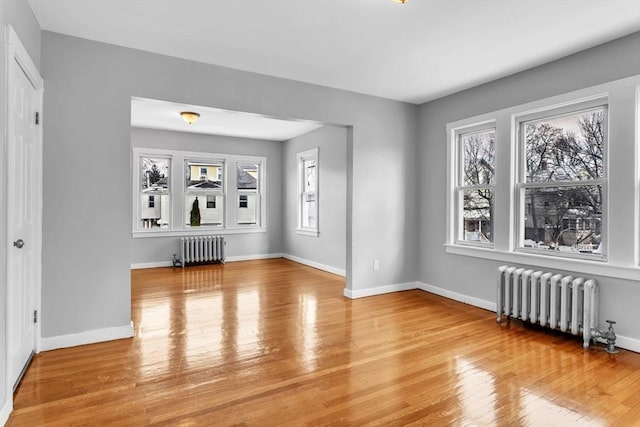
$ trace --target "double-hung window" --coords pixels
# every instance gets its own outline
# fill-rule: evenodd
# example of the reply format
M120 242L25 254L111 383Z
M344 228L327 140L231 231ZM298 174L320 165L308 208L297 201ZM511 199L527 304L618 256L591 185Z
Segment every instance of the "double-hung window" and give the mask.
M298 153L297 157L298 167L298 233L315 236L318 236L318 147L304 152Z
M518 248L525 250L541 251L548 255L603 257L605 200L607 176L606 169L606 144L608 111L606 100L601 99L516 118L519 138L520 165L518 182L519 212L519 225Z
M259 223L260 205L260 170L261 166L260 162L254 161L242 161L236 163L236 178L237 196L238 198L236 212L236 221L238 225L254 225Z
M213 161L192 160L186 159L185 164L186 175L184 192L185 226L191 227L200 226L224 226L224 180L223 180L225 164L223 160Z
M495 127L484 125L455 130L457 169L455 180L455 215L456 219L455 238L458 243L485 246L493 246L493 219L495 184Z
M171 167L171 158L167 157L153 157L143 156L139 158L137 170L138 174L139 192L138 228L143 229L155 229L168 228L170 224L171 202L170 187L169 182Z

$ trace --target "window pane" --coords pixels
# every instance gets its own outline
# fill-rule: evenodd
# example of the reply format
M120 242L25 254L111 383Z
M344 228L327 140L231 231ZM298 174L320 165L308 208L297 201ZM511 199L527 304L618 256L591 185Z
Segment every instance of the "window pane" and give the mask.
M258 191L259 169L259 164L252 162L243 162L237 164L237 189L241 191Z
M141 186L142 192L153 191L163 191L168 189L168 183L170 167L170 159L164 158L155 158L142 157L140 158Z
M463 155L463 179L464 185L482 185L494 183L495 167L495 129L460 135Z
M185 197L185 225L192 226L198 226L197 223L192 224L191 219L197 217L197 215L192 216L192 211L195 215L194 206L195 199L198 199L198 211L200 219L200 226L218 226L223 224L223 212L224 196L219 194L203 194L187 194Z
M147 192L140 195L141 198L140 203L140 226L145 229L152 228L169 228L170 202L170 196L167 194Z
M186 190L222 190L223 176L223 163L205 163L188 161L186 164Z
M475 189L473 190L463 190L463 229L464 231L463 240L472 242L485 243L493 242L493 223L492 219L493 207L493 191L490 189Z
M564 252L601 254L602 185L586 185L584 186L532 188L524 189L525 203L531 206L531 210L524 217L525 238L523 246Z
M527 182L574 181L604 178L603 163L604 145L605 111L603 107L591 110L522 123L525 141Z
M258 194L243 194L238 196L237 213L237 224L257 224L258 200Z
M303 191L307 193L315 193L316 189L316 159L305 159L303 162L304 179L303 184Z
M316 201L315 192L307 192L302 194L302 224L301 224L303 228L315 228L317 225L317 208Z

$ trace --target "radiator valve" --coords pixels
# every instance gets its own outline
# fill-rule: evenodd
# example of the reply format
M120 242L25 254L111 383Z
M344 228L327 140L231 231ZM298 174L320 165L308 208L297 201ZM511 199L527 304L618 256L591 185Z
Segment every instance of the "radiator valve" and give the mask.
M615 321L607 320L606 321L609 325L608 330L604 332L603 337L606 341L605 351L609 353L614 354L620 352L616 349L615 344L616 340L616 336L613 325L617 324Z
M182 267L182 262L177 258L177 254L173 254L173 260L172 258L173 267Z

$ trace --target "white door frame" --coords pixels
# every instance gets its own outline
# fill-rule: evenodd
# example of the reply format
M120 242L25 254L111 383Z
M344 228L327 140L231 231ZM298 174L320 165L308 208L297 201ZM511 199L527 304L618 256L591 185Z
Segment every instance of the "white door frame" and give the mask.
M37 128L36 141L42 148L42 112L44 85L38 70L13 28L7 24L6 29L6 85L5 89L6 120L5 135L3 149L6 153L7 142L14 136L10 125L10 119L15 113L13 106L6 101L9 97L9 92L14 84L14 63L18 64L24 73L31 82L38 93L37 109L40 113L40 124ZM36 197L39 201L36 211L35 249L35 287L34 294L36 311L41 314L42 242L42 155L41 152L37 162L40 174L36 191ZM12 408L13 384L8 380L9 368L8 363L9 349L5 347L4 361L5 359L4 373L6 396L10 411ZM35 336L34 349L37 354L41 348L41 321L39 317L35 327ZM2 189L3 203L6 207L7 160L5 156L3 165L5 187ZM5 343L8 336L9 325L5 321L5 330L0 331L4 336ZM5 211L3 228L8 232L6 221L6 211ZM5 296L4 301L4 313L7 313L7 300ZM3 280L8 287L5 270ZM5 264L7 255L5 251Z

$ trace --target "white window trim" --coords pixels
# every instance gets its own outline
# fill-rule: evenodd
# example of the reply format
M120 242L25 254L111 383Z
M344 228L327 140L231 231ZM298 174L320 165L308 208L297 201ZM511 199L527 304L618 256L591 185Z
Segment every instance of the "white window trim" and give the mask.
M267 182L266 178L267 158L262 156L223 154L147 148L139 147L132 147L132 160L131 164L132 182L132 238L139 238L179 236L188 235L197 235L210 233L221 234L233 234L262 233L266 232L266 194ZM192 228L186 225L184 201L186 192L184 179L185 175L186 161L223 162L223 190L215 194L224 195L224 222L222 226L202 226ZM166 229L140 229L138 215L140 202L139 191L140 185L139 162L141 157L162 157L171 159L169 182L171 198L170 228ZM229 203L229 200L236 200L239 192L230 185L229 178L231 173L235 173L235 169L229 173L229 165L235 165L239 162L255 162L260 164L258 193L260 200L258 224L235 224L235 203Z
M314 237L319 237L319 202L320 198L319 193L319 171L320 167L319 160L319 148L316 147L309 150L297 153L297 179L298 183L297 190L297 214L298 222L296 230L295 228L296 234ZM315 159L316 165L315 187L316 203L316 227L302 227L302 200L304 173L304 160Z
M602 185L603 190L601 228L602 236L602 255L582 255L574 253L560 253L556 252L552 255L547 254L546 256L557 258L567 258L598 261L607 261L607 250L609 238L608 233L608 178L609 168L608 164L609 138L608 134L609 120L609 101L608 96L595 96L587 99L582 99L575 102L567 102L545 109L537 109L533 112L527 112L514 116L513 124L517 146L516 150L517 156L517 177L515 199L515 219L517 230L514 236L514 247L516 252L529 253L541 255L545 255L545 249L524 248L524 223L523 219L525 202L523 193L526 188L560 187L573 186ZM524 138L522 134L522 124L529 121L579 112L585 110L594 109L598 107L604 107L605 115L603 173L605 178L574 182L566 181L538 183L526 183L526 174Z
M640 180L640 74L630 77L559 95L447 123L447 150L446 237L444 245L446 253L480 258L500 262L513 263L615 278L640 281L640 221L639 217ZM607 211L624 215L624 226L610 222L603 225L609 243L606 259L575 259L516 250L518 230L516 198L517 157L515 148L518 140L515 130L517 119L521 120L529 114L602 98L609 98L609 145L608 149L609 190L605 202ZM496 121L496 209L502 211L501 217L494 226L494 249L458 244L455 239L453 202L455 177L455 155L451 140L454 129ZM612 168L609 162L624 163L624 168ZM508 143L500 142L509 137ZM624 144L622 149L615 144ZM612 153L613 146L617 149Z
M461 136L468 134L485 131L496 130L496 126L495 121L490 120L463 126L451 129L449 142L453 157L451 166L452 168L454 192L451 207L454 218L451 224L452 231L451 241L454 241L457 245L473 246L484 248L494 248L493 238L490 243L484 243L464 240L463 236L464 228L464 224L463 203L460 195L464 190L471 190L479 188L490 188L493 192L495 200L495 187L496 178L494 175L494 183L485 185L465 185L463 182L463 150ZM491 218L492 224L492 229L495 227L494 218Z

